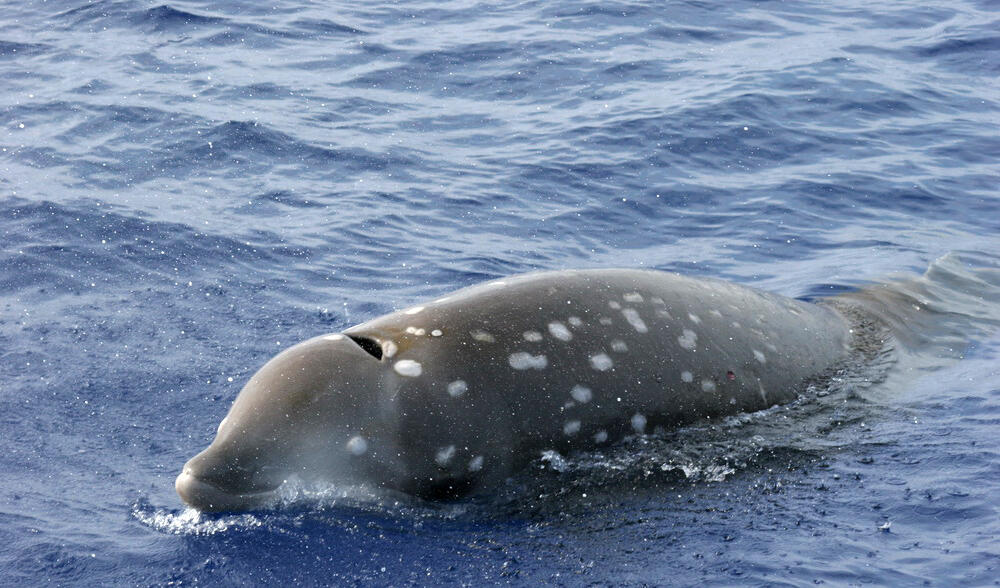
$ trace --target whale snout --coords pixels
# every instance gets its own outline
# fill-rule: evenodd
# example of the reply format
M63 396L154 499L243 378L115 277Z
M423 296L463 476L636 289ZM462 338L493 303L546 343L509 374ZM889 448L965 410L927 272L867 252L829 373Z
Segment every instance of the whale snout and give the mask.
M267 503L273 500L278 484L270 485L248 484L246 480L232 481L227 481L226 477L233 477L233 472L228 470L220 473L204 467L205 460L200 454L189 461L175 481L175 488L178 494L185 503L198 510L205 512L219 512L248 510Z

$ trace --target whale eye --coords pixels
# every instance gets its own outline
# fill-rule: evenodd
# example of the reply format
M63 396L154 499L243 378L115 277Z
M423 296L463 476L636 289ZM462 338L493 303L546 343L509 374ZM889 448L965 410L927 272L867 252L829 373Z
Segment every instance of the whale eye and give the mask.
M348 337L361 347L366 352L378 360L381 360L383 356L382 347L378 342L371 338L352 335L348 335Z

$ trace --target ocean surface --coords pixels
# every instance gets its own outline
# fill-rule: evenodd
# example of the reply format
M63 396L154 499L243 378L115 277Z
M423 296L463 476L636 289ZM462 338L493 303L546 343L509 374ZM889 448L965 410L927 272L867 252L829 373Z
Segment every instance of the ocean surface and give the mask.
M0 39L0 585L749 585L997 586L1000 575L1000 280L1000 3L994 0L643 2L258 2L30 1L1 3ZM542 455L494 494L441 503L327 492L292 492L278 509L233 515L205 515L184 507L172 487L183 463L207 445L243 382L270 357L292 344L488 279L531 270L604 267L652 268L725 279L809 300L879 284L932 314L924 323L901 320L891 356L849 385L808 392L790 406L621 441L601 452Z

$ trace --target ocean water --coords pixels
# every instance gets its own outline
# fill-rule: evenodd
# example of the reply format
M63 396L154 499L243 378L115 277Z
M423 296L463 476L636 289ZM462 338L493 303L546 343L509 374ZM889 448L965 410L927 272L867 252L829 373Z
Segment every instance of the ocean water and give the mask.
M9 585L590 585L996 585L1000 576L1000 347L997 276L1000 256L1000 4L992 0L940 2L518 2L176 2L37 0L3 3L0 38L0 584ZM727 279L808 300L908 278L915 285L887 290L934 310L926 323L902 313L894 355L855 382L767 411L626 440L603 452L544 454L494 495L436 503L299 489L274 511L205 516L182 506L172 484L184 461L206 446L243 382L270 357L291 344L487 279L530 270L597 267L653 268Z

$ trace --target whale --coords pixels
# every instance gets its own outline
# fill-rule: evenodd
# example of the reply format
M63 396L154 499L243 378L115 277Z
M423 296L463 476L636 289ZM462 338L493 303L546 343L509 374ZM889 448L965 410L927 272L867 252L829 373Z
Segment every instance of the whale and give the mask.
M760 410L796 399L813 382L837 370L857 345L851 315L835 303L802 301L721 280L651 270L607 269L538 272L493 280L388 314L338 332L318 336L290 347L268 361L244 384L208 447L186 462L174 485L183 502L203 512L240 511L274 505L283 484L295 480L399 492L427 499L455 497L493 489L545 450L584 450L700 419Z

